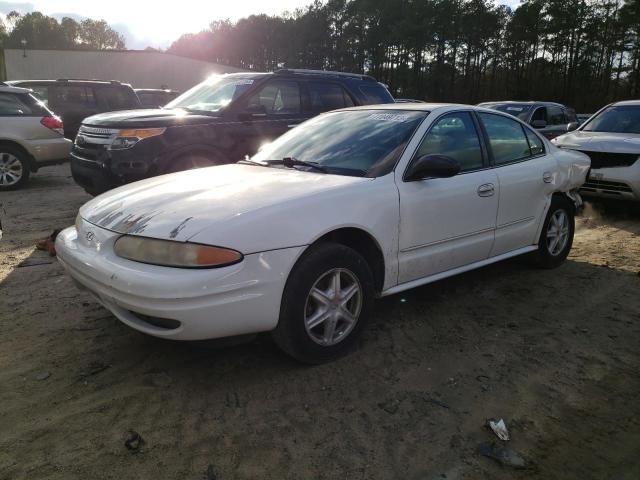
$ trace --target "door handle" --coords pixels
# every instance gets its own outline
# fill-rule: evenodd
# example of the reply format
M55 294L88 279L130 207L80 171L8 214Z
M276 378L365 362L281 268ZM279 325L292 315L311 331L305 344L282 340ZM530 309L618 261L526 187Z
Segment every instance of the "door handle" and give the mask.
M486 184L480 185L477 190L478 195L481 197L486 197L493 196L495 192L495 188L493 184L492 183L488 183Z
M553 179L553 175L549 172L544 172L543 175L543 179L544 183L551 183Z

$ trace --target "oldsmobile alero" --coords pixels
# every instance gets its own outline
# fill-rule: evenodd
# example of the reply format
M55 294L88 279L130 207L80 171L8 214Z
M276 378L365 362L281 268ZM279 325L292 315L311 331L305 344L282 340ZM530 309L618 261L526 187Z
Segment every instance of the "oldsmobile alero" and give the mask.
M146 334L177 340L206 339L270 331L277 344L287 353L304 362L315 363L331 360L349 351L363 328L376 297L389 295L514 256L528 253L541 267L556 267L566 259L572 244L579 187L584 183L591 160L580 152L558 149L521 121L509 115L473 106L434 104L357 107L324 114L302 124L240 163L187 171L140 181L101 195L81 207L75 226L65 229L55 241L59 259L74 280L125 324Z

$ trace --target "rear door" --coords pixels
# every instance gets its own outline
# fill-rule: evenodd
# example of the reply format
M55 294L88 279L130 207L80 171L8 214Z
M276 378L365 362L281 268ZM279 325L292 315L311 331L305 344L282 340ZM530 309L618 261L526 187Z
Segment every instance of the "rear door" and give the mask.
M273 140L310 117L309 113L303 112L301 94L301 87L298 81L285 79L276 79L267 82L241 102L237 115L238 122L229 127L229 133L233 140L235 153L229 160L233 161L241 159L246 155L252 155L258 150L260 146Z
M495 256L535 244L539 224L547 208L548 202L554 189L553 182L557 167L557 161L546 152L543 142L534 132L516 120L503 115L479 112L478 116L483 126L492 160L499 184L499 204L494 244L490 256Z

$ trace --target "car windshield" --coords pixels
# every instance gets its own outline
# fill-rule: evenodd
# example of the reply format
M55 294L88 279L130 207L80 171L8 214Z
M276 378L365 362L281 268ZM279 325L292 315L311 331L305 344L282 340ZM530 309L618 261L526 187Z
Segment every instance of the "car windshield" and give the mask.
M605 109L592 119L583 127L582 131L640 134L640 106L612 106Z
M526 121L528 114L531 109L531 105L527 104L500 103L499 103L494 103L490 104L481 104L480 106L502 112L507 113L520 119Z
M329 173L354 176L379 177L390 172L419 124L429 113L424 111L390 110L352 110L329 113L310 120L271 143L264 146L251 160L260 162L288 158L319 164Z
M211 112L217 112L223 108L251 87L254 81L253 79L247 77L231 76L213 76L206 81L197 85L176 98L172 101L166 104L164 108L182 108L188 110Z

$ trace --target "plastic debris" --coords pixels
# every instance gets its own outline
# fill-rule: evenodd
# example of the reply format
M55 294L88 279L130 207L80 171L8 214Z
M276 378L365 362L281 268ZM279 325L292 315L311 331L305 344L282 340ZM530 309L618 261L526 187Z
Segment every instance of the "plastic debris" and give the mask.
M510 440L510 436L505 423L503 419L499 419L497 422L495 419L488 419L488 425L500 440L506 441Z

